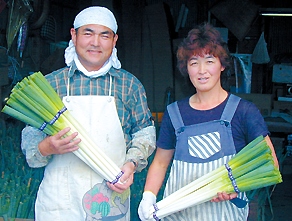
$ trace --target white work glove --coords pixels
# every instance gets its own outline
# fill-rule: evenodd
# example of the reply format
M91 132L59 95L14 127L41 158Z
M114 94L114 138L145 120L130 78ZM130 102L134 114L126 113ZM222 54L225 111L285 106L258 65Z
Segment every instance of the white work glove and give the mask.
M143 193L143 196L141 201L139 205L138 212L139 218L143 221L155 221L155 219L151 216L150 216L149 212L152 205L156 203L156 197L152 192L148 191L147 191Z

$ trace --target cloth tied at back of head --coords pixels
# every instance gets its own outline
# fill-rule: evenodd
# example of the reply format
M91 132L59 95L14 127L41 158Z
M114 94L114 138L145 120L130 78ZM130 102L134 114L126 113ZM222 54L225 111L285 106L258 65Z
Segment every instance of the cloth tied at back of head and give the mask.
M104 7L98 6L93 6L83 10L79 13L76 15L73 25L75 30L76 29L84 25L93 24L102 25L109 28L116 34L118 26L115 17L112 12L108 9ZM118 69L121 68L121 64L117 57L117 52L116 48L113 48L113 52L111 56L104 66L108 66L107 67L103 67L99 70L92 73L88 72L83 74L90 75L90 77L96 77L104 74L108 71L111 66ZM65 63L69 66L70 66L72 61L77 59L75 48L74 44L73 44L72 40L70 40L69 45L66 49L65 52ZM83 71L86 68L82 67ZM100 73L95 73L98 72Z

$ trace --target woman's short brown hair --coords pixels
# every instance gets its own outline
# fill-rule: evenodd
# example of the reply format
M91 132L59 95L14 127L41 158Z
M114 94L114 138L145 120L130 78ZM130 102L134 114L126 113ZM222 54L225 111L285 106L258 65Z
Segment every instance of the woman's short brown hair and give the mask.
M229 51L227 45L227 43L223 40L219 31L209 24L205 22L205 24L199 26L189 31L188 35L182 42L178 49L177 54L178 64L178 68L183 76L188 76L187 67L187 63L191 56L196 55L200 56L204 54L209 54L219 58L221 65L225 68L229 66Z

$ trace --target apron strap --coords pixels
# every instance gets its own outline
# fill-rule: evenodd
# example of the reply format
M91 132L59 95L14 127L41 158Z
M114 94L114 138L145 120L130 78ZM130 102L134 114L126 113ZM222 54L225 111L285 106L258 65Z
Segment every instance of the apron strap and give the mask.
M231 94L228 100L224 110L221 117L221 120L226 121L228 121L229 125L230 125L232 119L236 110L241 99L241 98L235 95ZM244 199L243 200L244 194L240 193L239 193L238 197L235 198L230 200L231 204L232 203L239 208L243 208L247 205L248 201Z
M109 88L109 92L108 96L111 96L112 84L112 77L109 73L110 83Z
M221 121L226 121L230 123L233 117L236 110L241 99L241 98L232 94L230 94L230 96L225 107L221 116ZM167 109L172 123L176 132L180 132L180 128L182 128L185 126L182 119L177 103L178 102L175 102L167 106Z
M169 116L174 127L176 135L181 132L185 125L184 125L179 109L176 100L176 102L173 103L167 106L167 111L168 109Z
M241 98L232 94L230 94L229 98L225 107L221 116L221 118L220 120L229 122L230 123L233 117L238 105Z
M66 96L69 96L69 92L70 94L69 90L70 78L71 77L69 77L72 70L72 66L71 64L68 72L67 88L66 92L67 92Z

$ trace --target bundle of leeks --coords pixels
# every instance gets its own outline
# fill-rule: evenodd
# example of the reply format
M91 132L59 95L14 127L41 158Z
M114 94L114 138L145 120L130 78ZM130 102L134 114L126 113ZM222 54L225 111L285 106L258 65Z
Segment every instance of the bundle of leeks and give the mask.
M215 197L218 192L225 192L229 193L250 191L251 190L277 184L282 182L282 178L278 167L274 166L274 162L271 150L262 136L260 136L246 146L238 153L226 164L199 178L175 192L153 205L150 209L150 216L157 220L161 219L169 215L187 208L193 206L209 201Z
M69 135L77 131L81 142L78 144L79 150L72 152L82 160L96 172L106 180L114 183L118 182L122 174L122 172L114 162L97 146L87 134L86 130L78 123L66 108L58 95L45 78L40 72L36 72L15 85L6 104L1 111L23 122L39 129L49 135L54 135L66 127L70 127L72 129L66 134Z

